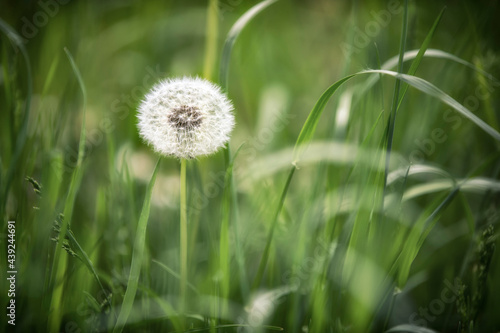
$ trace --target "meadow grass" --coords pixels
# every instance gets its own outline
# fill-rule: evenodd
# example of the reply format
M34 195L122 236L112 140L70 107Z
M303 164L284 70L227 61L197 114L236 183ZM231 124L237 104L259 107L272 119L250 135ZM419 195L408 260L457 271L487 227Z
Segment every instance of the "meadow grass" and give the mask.
M1 174L2 246L7 247L7 220L16 220L16 327L18 331L65 332L270 332L485 332L499 329L500 264L496 251L500 185L498 52L483 21L487 9L465 4L458 6L424 5L411 1L397 2L397 7L368 0L363 8L325 1L310 4L271 0L250 3L209 0L205 5L174 2L154 2L104 5L98 2L62 4L36 37L28 38L14 19L25 12L10 8L11 17L0 14L1 48ZM216 154L193 161L158 156L138 138L135 115L138 103L155 82L165 77L197 74L220 84L235 104L236 127L227 148ZM1 304L8 305L6 280L2 279ZM8 265L6 250L1 250L0 267ZM366 33L370 24L380 26L377 34ZM374 16L389 13L385 24ZM369 42L360 46L361 33ZM2 322L4 332L13 329Z

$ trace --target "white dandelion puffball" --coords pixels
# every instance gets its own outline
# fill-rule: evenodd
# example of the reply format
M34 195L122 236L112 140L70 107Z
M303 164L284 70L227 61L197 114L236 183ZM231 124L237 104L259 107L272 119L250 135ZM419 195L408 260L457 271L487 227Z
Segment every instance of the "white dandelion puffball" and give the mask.
M181 158L194 158L201 155L207 155L215 152L225 145L234 126L233 105L218 86L206 80L198 78L184 77L164 80L155 85L140 104L138 116L138 126L140 134L156 151L164 155L171 155Z

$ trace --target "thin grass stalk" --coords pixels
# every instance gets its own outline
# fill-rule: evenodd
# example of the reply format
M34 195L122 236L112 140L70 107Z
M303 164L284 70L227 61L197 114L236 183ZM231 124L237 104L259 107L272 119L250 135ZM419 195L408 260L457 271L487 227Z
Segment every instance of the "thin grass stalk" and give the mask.
M50 303L50 308L51 315L48 324L49 331L53 331L59 328L61 317L61 313L60 309L61 305L64 300L62 296L63 292L64 283L59 284L59 281L64 281L64 276L66 269L66 257L61 255L63 243L72 217L74 205L76 199L76 195L79 189L83 175L82 166L83 162L86 138L86 107L87 95L85 86L79 70L69 50L66 47L64 50L69 60L78 82L83 96L83 102L82 123L78 151L77 163L73 172L66 199L64 206L64 218L61 224L58 241L55 250L50 280L53 289L52 296Z
M257 4L251 8L235 22L228 33L223 47L219 71L219 83L223 90L227 92L228 88L229 70L231 54L235 41L245 26L259 13L270 5L278 0L266 0ZM232 172L226 179L224 186L224 191L230 191L230 196L224 196L223 200L227 200L226 204L226 209L222 208L223 219L229 219L230 216L233 220L233 228L235 235L235 241L237 262L239 270L240 286L243 297L247 300L249 292L249 288L243 256L238 231L238 211L236 193L236 189ZM224 156L226 164L226 171L231 163L231 150L228 144L224 152ZM221 240L221 245L227 241Z
M398 107L399 96L401 81L397 79L395 86L393 100L389 122L389 126L387 142L386 159L385 169L384 186L384 195L387 183L387 178L389 170L390 157L392 148L395 125L397 109ZM404 56L406 41L407 30L408 22L408 0L405 0L404 6L404 10L402 26L402 30L400 42L399 58L398 67L398 74L403 73Z
M217 48L218 26L218 0L209 0L207 11L207 18L206 29L207 33L206 40L205 53L203 71L203 76L208 80L213 80L214 67L217 54Z
M385 332L387 329L393 310L396 299L396 298L398 294L394 288L393 293L393 294L390 301L389 308L388 313L387 311L386 317L384 322L383 331Z
M265 248L261 258L258 270L253 282L252 286L252 290L255 290L260 287L262 279L267 263L269 255L270 248L272 241L274 233L275 228L285 200L288 190L290 184L296 169L298 169L294 163L291 168L284 188L281 195L276 212L272 221Z
M131 311L132 311L134 301L139 284L139 279L144 257L144 251L145 249L147 225L149 218L152 193L156 179L156 176L160 166L161 158L159 158L147 187L142 209L137 228L136 236L134 242L134 247L133 251L129 277L125 294L117 321L113 329L113 333L121 333L126 324Z
M28 54L21 37L17 33L13 28L0 18L0 29L19 49L25 62L27 74L27 91L24 111L24 115L18 136L17 137L13 155L6 174L5 177L0 178L0 183L3 187L3 194L0 200L0 215L4 217L4 213L11 183L13 181L15 172L17 171L19 167L18 163L27 139L28 122L31 108L31 99L33 92L33 83L31 66ZM5 219L4 225L5 227L7 219ZM5 96L10 96L7 92ZM4 82L9 80L3 79Z

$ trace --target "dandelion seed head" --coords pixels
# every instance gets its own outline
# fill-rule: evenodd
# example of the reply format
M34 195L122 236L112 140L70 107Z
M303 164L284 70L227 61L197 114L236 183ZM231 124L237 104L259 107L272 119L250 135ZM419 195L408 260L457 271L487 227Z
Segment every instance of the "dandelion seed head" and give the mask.
M171 155L180 158L192 158L213 153L225 145L234 126L233 106L229 100L222 92L220 88L209 81L198 78L183 77L161 81L151 89L139 106L138 119L138 126L140 134L156 151L164 155Z

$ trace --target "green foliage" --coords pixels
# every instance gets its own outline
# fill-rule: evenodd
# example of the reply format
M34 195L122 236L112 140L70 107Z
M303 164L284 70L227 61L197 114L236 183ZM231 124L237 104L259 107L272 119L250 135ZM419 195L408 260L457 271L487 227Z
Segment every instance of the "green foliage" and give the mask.
M39 3L3 6L0 16L0 200L6 244L6 220L16 220L16 298L18 331L211 332L457 332L489 332L499 328L500 301L490 296L500 294L500 267L497 254L500 180L499 60L493 13L499 6L482 0L479 5L432 3L369 0L361 3L327 1L209 1L204 3L167 1L127 2L70 2L52 7ZM182 163L172 158L162 158L161 168L156 154L138 138L136 106L155 82L168 76L203 75L212 79L219 72L218 81L235 104L236 126L227 149L212 156ZM5 267L9 258L2 248L0 266ZM9 302L7 293L1 294L1 304ZM40 17L47 17L47 23L40 27Z

